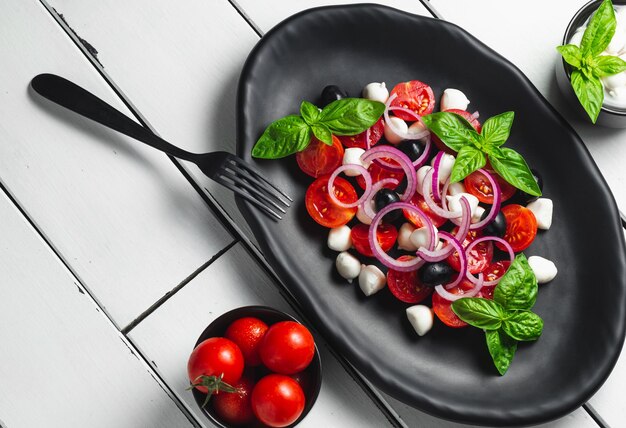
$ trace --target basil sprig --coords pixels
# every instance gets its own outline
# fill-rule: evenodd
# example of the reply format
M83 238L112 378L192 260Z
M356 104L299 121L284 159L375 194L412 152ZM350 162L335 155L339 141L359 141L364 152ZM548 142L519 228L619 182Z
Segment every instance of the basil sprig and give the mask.
M527 164L521 155L512 149L501 147L509 137L514 117L514 112L510 111L488 118L485 122L479 134L466 119L456 113L440 112L422 117L426 126L440 138L446 146L458 152L450 177L450 182L458 182L473 172L485 166L488 157L493 168L502 178L515 187L531 195L541 196L541 191Z
M563 57L566 63L572 66L571 83L577 97L593 123L597 120L604 98L604 94L601 77L612 75L626 70L626 62L619 57L600 54L606 49L614 35L616 27L616 18L611 0L604 0L589 22L581 40L580 47L573 44L561 45L556 48Z
M538 287L536 278L524 255L520 253L515 259L496 287L494 293L493 300L474 297L462 298L452 303L452 309L459 318L469 324L485 331L487 347L499 374L504 375L508 369L516 351L518 341L534 341L541 335L543 328L543 321L539 316L531 311L536 301Z
M375 101L357 98L345 98L330 103L320 111L318 107L307 101L302 102L300 108L300 115L291 115L278 120L269 125L254 146L252 152L252 157L270 159L278 159L303 150L310 144L312 134L326 145L332 145L332 134L339 135L355 135L365 131L377 122L385 110L385 104Z

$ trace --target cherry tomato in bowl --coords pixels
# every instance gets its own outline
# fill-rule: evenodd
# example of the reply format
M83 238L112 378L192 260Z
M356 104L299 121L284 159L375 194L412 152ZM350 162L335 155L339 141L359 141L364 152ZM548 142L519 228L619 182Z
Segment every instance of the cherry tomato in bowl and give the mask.
M251 401L252 409L259 421L270 427L284 427L289 426L298 420L302 414L305 408L305 394L297 381L288 376L277 374L271 374L262 378L255 386L252 392Z

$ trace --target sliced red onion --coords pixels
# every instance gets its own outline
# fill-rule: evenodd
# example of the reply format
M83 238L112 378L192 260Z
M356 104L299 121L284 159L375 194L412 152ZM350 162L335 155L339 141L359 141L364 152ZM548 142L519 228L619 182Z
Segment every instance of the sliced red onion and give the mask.
M369 197L372 191L372 181L371 176L367 170L363 166L355 164L346 164L338 167L331 175L328 182L328 193L332 201L337 205L343 208L351 208L356 207ZM336 178L340 173L348 169L355 170L361 174L365 180L366 188L364 192L358 200L352 203L344 203L339 200L334 193L334 187L333 185Z
M430 135L428 135L424 138L425 140L425 145L423 153L416 160L412 162L413 165L416 170L425 164L428 159L432 145ZM386 169L393 172L398 172L403 170L396 164L392 164L388 162L381 158L382 159L375 159L374 162Z
M441 151L434 157L433 163L433 172L431 181L431 185L433 197L435 202L440 202L442 197L440 192L439 185L439 173L441 161L445 152Z
M503 245L506 249L508 253L511 263L512 263L515 258L514 252L510 244L502 238L494 236L485 236L475 240L470 243L466 249L466 252L469 253L473 249L475 245L485 241L494 241L499 243ZM468 280L475 284L478 282L478 279L473 276L468 269L467 276ZM491 281L487 281L482 285L487 286L493 286L497 284L501 278Z
M468 121L469 122L471 123L473 120L477 120L479 117L479 113L478 111L474 111L476 112L472 113Z
M419 216L424 226L429 228L430 234L429 250L433 250L435 243L435 229L433 224L429 217L422 211L418 208L406 202L397 202L386 206L375 215L369 230L369 243L375 257L384 265L397 271L402 272L415 271L426 262L422 258L417 257L407 261L400 261L393 258L383 251L376 237L377 228L386 214L397 209L401 209L411 211Z
M435 289L438 294L445 299L451 301L455 301L461 298L468 297L473 297L477 295L485 284L483 281L483 275L481 272L477 281L475 285L471 290L467 291L462 294L453 294L448 291L441 285L436 285Z
M501 192L500 187L497 181L490 173L483 169L477 170L488 178L493 190L493 203L489 212L487 216L482 220L476 223L470 225L470 230L479 230L481 229L493 221L498 214L500 210L501 204Z
M432 168L426 174L423 181L422 188L422 194L426 203L431 210L437 215L441 217L449 219L453 219L458 218L462 216L462 211L456 211L452 212L437 205L433 200L431 194L432 182L432 178L434 171Z
M405 201L412 197L415 192L417 181L416 172L410 159L408 156L396 148L391 146L377 146L370 149L361 155L361 161L365 164L367 164L375 159L378 159L382 157L387 157L399 164L405 174L407 182L406 190L400 197L401 201Z
M372 219L376 216L376 212L374 210L372 206L372 201L378 191L382 188L389 184L396 186L400 183L396 178L387 178L379 181L373 184L369 197L363 201L363 209L366 216Z
M391 107L391 104L398 94L392 94L387 101L385 105L386 107L383 114L385 122L385 126L389 126L395 134L405 140L418 140L430 134L430 132L425 126L424 130L417 133L407 132L403 132L394 127L393 123L394 122L390 121L389 111L402 111L408 114L412 115L415 121L421 121L421 117L411 110L400 107Z
M366 132L365 139L366 137L366 150L369 150L371 147L370 141L371 127L367 129Z
M458 229L456 235L453 237L461 244L465 239L469 230L469 224L471 220L471 209L469 203L465 197L461 197L460 201L462 208L462 215L463 219L461 225ZM439 261L444 259L454 252L454 246L448 245L438 250L430 251L422 248L418 249L418 255L430 262L433 261Z

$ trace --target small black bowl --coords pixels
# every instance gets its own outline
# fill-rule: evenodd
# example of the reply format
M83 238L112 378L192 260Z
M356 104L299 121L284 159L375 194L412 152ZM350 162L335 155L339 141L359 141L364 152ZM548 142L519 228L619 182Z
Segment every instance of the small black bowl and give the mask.
M275 309L263 306L247 306L234 309L221 315L212 322L202 333L195 344L194 349L203 341L212 337L223 337L228 326L236 320L245 317L254 317L260 319L269 326L281 321L299 321L290 315ZM294 427L306 417L317 399L321 386L322 378L320 353L315 344L315 353L312 361L303 372L308 376L308 385L304 385L304 392L306 401L304 409L300 417L288 427ZM205 415L217 426L223 428L242 428L226 424L217 417L210 401L204 408L202 404L206 401L206 395L194 388L192 391L196 402ZM268 370L261 366L253 369L258 376L257 381L263 374L269 374ZM251 426L260 427L265 425L255 421Z
M588 120L588 116L575 94L570 82L570 78L572 69L559 54L556 67L556 80L561 91L570 102L578 107L575 109ZM592 13L598 9L602 2L601 0L592 0L579 9L573 17L567 27L562 42L563 45L567 44L577 29L585 23ZM612 128L626 128L626 109L621 109L612 107L608 107L603 105L597 119L596 124ZM613 5L626 5L626 0L613 0Z

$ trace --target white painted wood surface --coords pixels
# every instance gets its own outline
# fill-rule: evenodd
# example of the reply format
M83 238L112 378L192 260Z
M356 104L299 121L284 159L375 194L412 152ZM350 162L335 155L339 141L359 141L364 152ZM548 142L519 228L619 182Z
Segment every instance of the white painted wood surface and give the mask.
M77 116L41 98L28 89L30 79L41 72L51 72L63 75L92 91L113 105L128 113L119 99L42 5L36 0L9 0L4 2L0 19L0 142L0 180L52 243L79 278L91 291L119 326L123 327L229 243L232 239L211 214L202 200L168 158L155 150Z
M193 426L156 379L149 367L135 354L130 345L31 226L4 193L0 192L0 317L0 414L1 426L9 428L53 427L79 428L88 427L117 428L157 427L168 428Z
M188 385L186 370L187 359L199 335L215 318L234 308L251 305L266 305L294 314L281 296L272 281L240 244L237 244L188 284L129 333L129 337L168 385L205 426L211 425L198 408L190 391L185 390ZM315 405L298 427L382 427L390 425L361 389L348 375L328 350L325 344L317 336L316 341L321 353L323 364L323 379L322 388Z

